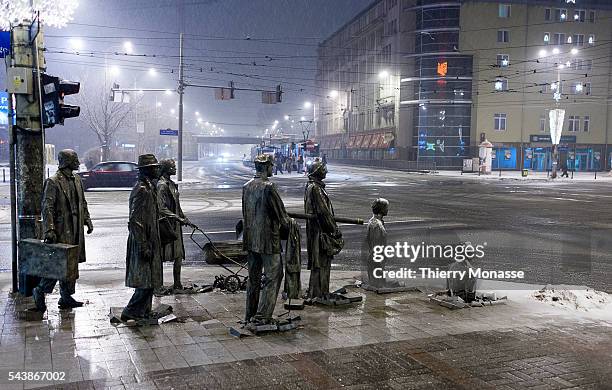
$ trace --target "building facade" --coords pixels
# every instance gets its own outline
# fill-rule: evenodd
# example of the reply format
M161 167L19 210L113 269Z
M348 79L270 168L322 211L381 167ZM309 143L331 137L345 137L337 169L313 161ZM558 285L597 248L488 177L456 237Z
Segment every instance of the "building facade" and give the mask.
M394 15L385 14L382 19L397 18L399 25L390 59L382 56L371 76L388 68L391 75L389 90L395 91L394 126L389 129L391 142L380 153L361 153L350 140L369 129L349 121L339 122L331 126L320 115L318 133L325 151L331 144L336 151L331 156L361 159L369 158L402 159L435 163L439 169L459 169L464 158L477 156L477 145L485 138L494 144L493 168L547 170L552 164L548 112L554 108L565 109L565 119L560 148L560 164L576 170L593 170L610 169L612 153L607 141L612 129L611 79L612 75L612 2L599 0L403 0ZM321 92L330 87L321 83L330 76L329 62L338 49L328 41L322 43L320 49L319 73ZM381 85L376 107L367 107L359 111L348 105L342 115L368 115L369 111L379 109L383 89ZM363 13L329 38L352 36L350 27ZM359 83L349 85L336 84L350 95L364 86ZM343 78L344 67L333 68L332 80ZM381 1L372 4L365 12L379 6L387 11L389 1ZM324 137L334 133L339 142L326 143ZM366 29L352 38L359 39L370 30ZM321 108L327 99L320 99Z

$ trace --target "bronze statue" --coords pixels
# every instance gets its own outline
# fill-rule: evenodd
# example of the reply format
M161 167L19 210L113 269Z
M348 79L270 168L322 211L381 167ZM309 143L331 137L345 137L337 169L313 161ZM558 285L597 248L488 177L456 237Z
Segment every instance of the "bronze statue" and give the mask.
M140 155L138 160L139 178L130 195L129 202L129 219L128 224L129 234L127 244L126 267L126 286L135 288L135 292L122 313L121 318L124 321L146 318L150 316L154 289L163 286L163 273L159 227L159 208L157 191L154 181L160 177L160 165L154 155L150 154Z
M306 226L308 261L308 269L311 270L307 298L327 299L329 295L330 269L333 256L341 251L343 244L342 237L334 218L334 211L323 181L326 177L328 167L320 161L314 161L310 167L308 176L309 180L305 188L304 209L306 214L313 214L317 217L311 219L307 219Z
M59 152L58 159L59 165L57 173L45 181L42 203L42 229L46 243L61 243L78 245L80 249L79 262L86 262L85 247L84 226L87 226L87 234L91 234L93 229L81 180L79 176L72 173L79 169L80 164L77 153L69 148ZM37 286L33 290L33 297L37 310L42 312L46 311L45 295L52 292L57 282L55 279L42 278ZM62 309L81 307L83 303L75 300L72 296L75 292L75 281L60 281L60 298L57 305Z
M368 223L365 244L362 249L364 255L364 270L367 270L367 274L363 281L373 287L383 287L386 281L382 278L382 272L377 272L381 277L377 278L374 275L374 269L379 268L384 271L385 264L385 260L378 262L373 261L375 246L383 246L387 245L387 234L383 219L388 214L389 202L383 198L378 198L371 203L372 211L373 215Z
M243 186L242 199L242 211L244 223L243 244L243 249L248 252L248 272L246 311L245 320L255 325L271 323L274 310L283 274L280 255L281 249L281 229L287 230L290 219L286 213L284 205L279 195L275 184L267 178L272 175L274 161L271 155L258 155L254 161L257 174ZM262 267L266 274L262 282Z
M159 200L160 216L167 219L165 222L174 232L176 239L166 244L162 245L162 260L165 262L173 262L173 288L179 290L183 288L181 281L181 271L182 263L185 257L182 229L182 225L191 225L191 223L184 214L180 204L178 187L171 177L176 174L176 167L174 159L165 159L161 161L161 176L157 183L157 188Z

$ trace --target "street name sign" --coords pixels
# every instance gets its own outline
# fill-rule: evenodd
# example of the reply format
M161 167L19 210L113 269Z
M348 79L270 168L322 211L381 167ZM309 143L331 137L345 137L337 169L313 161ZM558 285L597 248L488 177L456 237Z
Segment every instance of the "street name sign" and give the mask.
M160 135L165 136L178 136L178 130L170 129L160 129Z

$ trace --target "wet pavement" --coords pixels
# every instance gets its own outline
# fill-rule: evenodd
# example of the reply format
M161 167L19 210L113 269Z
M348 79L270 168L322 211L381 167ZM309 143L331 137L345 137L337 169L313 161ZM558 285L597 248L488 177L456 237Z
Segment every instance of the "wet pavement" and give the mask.
M57 388L175 388L392 388L396 389L415 388L607 388L612 378L612 322L595 318L587 312L578 313L539 303L529 305L513 300L504 305L453 311L430 303L424 293L414 292L378 295L349 286L350 291L364 295L364 301L346 307L332 308L316 306L293 312L303 318L301 328L281 333L235 338L227 331L243 316L245 293L230 294L219 291L201 294L167 296L155 299L155 304L164 303L172 305L181 321L146 327L117 327L108 322L109 307L125 305L133 290L123 287L123 272L119 270L81 271L76 298L90 302L82 308L66 311L57 310L57 292L47 297L48 312L42 321L17 320L14 313L29 303L31 299L14 299L9 295L10 279L7 274L0 275L0 372L28 370L65 372L66 380ZM218 269L186 268L184 281L211 282ZM332 288L353 284L357 272L336 272L332 274ZM21 389L25 386L0 378L0 389ZM302 285L308 280L308 271L303 271ZM278 301L276 315L285 312ZM170 269L166 269L166 281L171 279ZM36 386L29 381L25 388Z

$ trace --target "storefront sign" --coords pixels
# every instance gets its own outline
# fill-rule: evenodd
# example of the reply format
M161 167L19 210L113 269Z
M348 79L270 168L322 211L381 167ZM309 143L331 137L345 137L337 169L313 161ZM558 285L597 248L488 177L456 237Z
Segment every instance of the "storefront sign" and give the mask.
M551 136L547 134L538 134L534 135L530 135L530 142L534 142L549 143L551 142ZM568 136L570 135L564 136L562 135L560 138L560 143L576 143L576 136Z
M446 76L447 75L448 67L448 62L446 61L442 62L438 62L437 67L437 71L438 75L442 76Z

